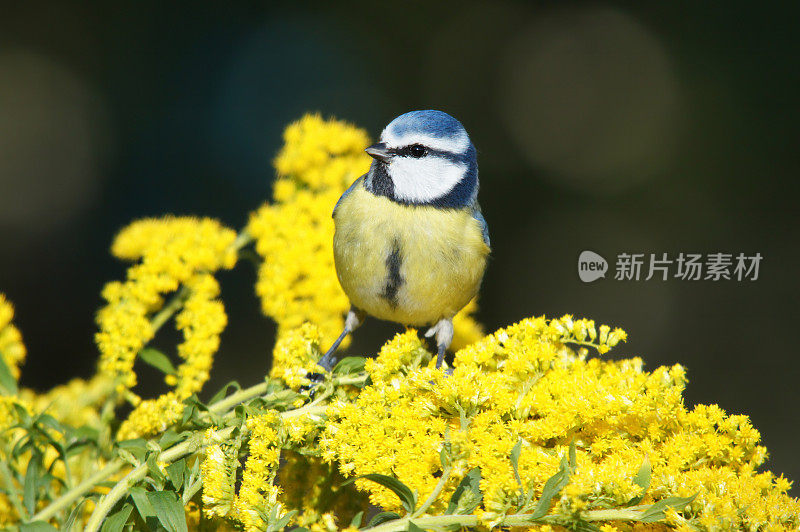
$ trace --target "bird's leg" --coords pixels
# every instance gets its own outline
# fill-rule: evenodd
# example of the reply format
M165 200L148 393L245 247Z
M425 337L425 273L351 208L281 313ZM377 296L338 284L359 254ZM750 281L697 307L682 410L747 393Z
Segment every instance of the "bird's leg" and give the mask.
M318 365L330 372L336 364L337 358L335 353L341 343L347 335L351 333L363 323L365 315L362 311L352 306L346 318L344 329L340 335L324 355L318 360Z
M435 335L437 346L437 354L436 367L437 369L441 367L444 361L445 352L450 345L452 341L454 333L452 318L447 319L442 319L425 333L425 337L430 337Z

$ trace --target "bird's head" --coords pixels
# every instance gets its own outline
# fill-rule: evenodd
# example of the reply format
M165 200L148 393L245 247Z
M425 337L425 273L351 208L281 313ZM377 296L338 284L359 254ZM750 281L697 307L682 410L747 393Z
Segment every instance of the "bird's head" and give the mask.
M370 191L401 203L445 207L461 207L472 205L476 200L478 189L478 172L476 152L465 129L459 121L446 113L434 110L411 111L398 117L383 130L379 142L367 148L366 152L374 159L365 183Z

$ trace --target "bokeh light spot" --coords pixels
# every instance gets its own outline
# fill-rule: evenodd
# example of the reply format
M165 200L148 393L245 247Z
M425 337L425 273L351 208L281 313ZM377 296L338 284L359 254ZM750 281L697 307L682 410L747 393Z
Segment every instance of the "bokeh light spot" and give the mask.
M22 232L31 236L45 235L87 208L97 195L101 146L107 146L107 131L101 131L105 116L103 103L94 89L65 67L41 55L19 50L0 53L0 191L0 228Z
M654 177L667 169L674 139L675 117L679 99L677 84L666 52L658 40L648 29L625 13L607 8L592 7L561 9L536 17L536 21L511 39L502 59L498 95L498 109L518 150L534 167L544 169L543 174L565 185L594 192L615 192Z

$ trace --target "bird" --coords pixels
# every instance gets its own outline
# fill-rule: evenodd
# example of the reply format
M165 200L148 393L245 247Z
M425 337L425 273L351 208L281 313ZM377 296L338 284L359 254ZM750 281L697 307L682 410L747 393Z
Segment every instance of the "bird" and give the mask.
M440 368L454 335L453 318L479 291L491 249L488 227L478 202L479 179L476 150L462 124L446 112L435 110L418 110L399 115L384 128L378 141L364 150L373 158L368 172L353 182L340 198L333 209L334 231L333 246L335 267L339 283L351 302L342 333L317 363L329 372L336 364L336 351L342 341L365 321L367 316L418 328L428 328L425 336L435 338L437 348L436 369Z

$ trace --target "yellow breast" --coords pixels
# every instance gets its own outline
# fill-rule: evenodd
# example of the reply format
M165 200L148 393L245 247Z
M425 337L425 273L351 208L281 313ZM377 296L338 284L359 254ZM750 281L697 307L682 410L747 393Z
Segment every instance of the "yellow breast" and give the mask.
M358 185L339 203L334 216L335 225L334 254L338 279L353 305L378 318L416 326L430 325L443 318L451 318L477 294L486 265L489 248L483 240L480 224L473 218L469 209L443 209L427 206L406 206L369 192Z

